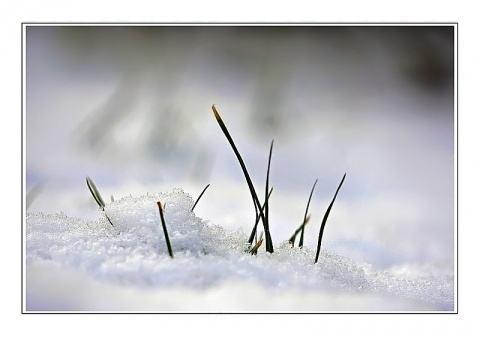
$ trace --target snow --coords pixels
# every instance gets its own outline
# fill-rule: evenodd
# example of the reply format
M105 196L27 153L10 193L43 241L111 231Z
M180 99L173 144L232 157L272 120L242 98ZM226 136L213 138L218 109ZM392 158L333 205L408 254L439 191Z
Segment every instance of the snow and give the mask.
M314 264L314 251L307 248L291 247L287 241L276 242L274 254L265 252L263 244L256 256L246 252L247 235L241 230L230 231L200 218L190 210L195 200L184 191L178 188L165 192L154 192L137 197L127 196L107 204L105 212L113 223L113 228L100 211L96 221L70 217L62 213L53 214L31 213L26 214L26 311L83 311L202 312L251 312L274 311L286 312L359 311L454 311L454 271L448 266L406 264L379 271L367 264L360 264L333 252L322 249L318 263ZM165 218L174 258L169 258L156 201L161 201L165 208Z
M456 310L456 137L455 88L452 77L455 46L432 30L419 44L415 34L387 33L363 29L322 30L289 35L243 34L231 29L173 29L82 29L30 26L25 42L24 163L24 228L25 308L31 311L118 311L293 311L420 311L451 312ZM260 195L265 178L268 144L275 138L270 181L273 191L270 208L271 233L276 252L267 255L263 245L256 257L245 253L245 242L254 222L253 206L241 170L209 107L215 103L242 155ZM446 66L435 84L412 75L431 60L421 47L424 42L439 52L435 56ZM311 185L319 179L310 207L311 219L305 231L304 249L284 244L301 222ZM319 264L313 264L320 222L344 172L348 174L327 222ZM105 207L116 228L108 223L90 196L85 183L86 174L93 178L107 202L112 194L116 200ZM156 202L166 203L166 217L175 259L168 256ZM212 184L193 213L188 210L204 185Z

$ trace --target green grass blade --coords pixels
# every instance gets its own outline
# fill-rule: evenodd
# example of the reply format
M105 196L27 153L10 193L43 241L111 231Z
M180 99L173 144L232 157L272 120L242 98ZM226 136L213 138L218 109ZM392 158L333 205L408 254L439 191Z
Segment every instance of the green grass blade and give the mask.
M111 226L115 228L115 227L110 219L107 215L105 211L103 211L104 214L106 218L111 225Z
M193 212L193 211L200 199L203 195L207 189L210 185L209 183L203 190L195 202L190 211Z
M253 228L250 236L248 242L250 245L252 244L257 231L257 226L260 219L258 212L257 213L255 224ZM269 192L268 197L269 198L273 191L273 187L272 187ZM262 207L262 211L263 211L265 207L265 203Z
M100 194L93 181L87 176L86 179L87 185L93 197L99 206L100 207L104 210L105 204Z
M215 105L212 105L212 110L217 121L220 127L227 139L235 154L243 172L253 199L254 203L258 209L260 208L260 204L252 182L247 169L243 160L231 136L222 119L216 109ZM263 213L262 216L263 219Z
M110 219L107 215L105 211L105 203L102 198L99 191L93 181L87 175L86 178L87 185L93 197L103 212L106 218L111 225L111 226L115 228L115 227Z
M294 245L294 241L295 241L297 235L299 234L303 227L305 227L308 223L310 219L310 215L308 215L304 220L301 225L297 228L293 235L290 237L289 242L292 246Z
M310 193L306 208L305 214L304 217L303 225L301 228L301 233L299 243L299 247L303 247L304 235L304 231L306 223L306 220L308 212L309 207L313 193L313 192L318 181L318 179L316 179Z
M259 212L260 217L264 226L265 234L266 232L266 237L270 237L270 233L267 227L268 225L265 219L264 213L261 206L256 192L244 162L237 148L224 123L216 109L215 105L212 105L212 110L217 121L228 141L233 150L242 169L254 203ZM273 253L273 248L269 252Z
M160 200L159 202L158 200L157 204L159 211L162 225L165 238L168 251L171 258L173 258L173 254L169 238L165 221L162 206Z
M265 232L266 246L266 250L270 252L273 252L273 246L269 229L269 197L268 193L269 189L269 178L271 162L272 153L274 142L274 140L272 140L269 152L269 156L268 161L266 178L265 191L265 203L264 201L265 210L264 215L265 213Z
M337 195L345 179L346 175L346 173L345 173L337 189L332 201L327 209L322 222L320 230L316 253L315 262L313 263L317 263L320 251L323 234L326 222Z

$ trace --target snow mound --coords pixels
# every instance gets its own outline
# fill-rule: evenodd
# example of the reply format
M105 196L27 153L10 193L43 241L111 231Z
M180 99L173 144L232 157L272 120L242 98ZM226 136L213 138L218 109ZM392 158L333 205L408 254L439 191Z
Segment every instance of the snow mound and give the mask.
M96 221L88 221L59 214L26 214L26 310L82 310L205 311L214 312L237 311L330 311L366 311L401 310L454 311L454 277L452 269L440 266L404 265L385 270L375 270L369 265L360 265L342 256L323 250L318 263L314 264L314 252L306 248L293 248L286 242L280 243L273 254L266 253L263 245L256 256L246 252L247 236L241 231L227 232L221 227L200 219L190 210L194 200L180 188L167 193L152 193L135 198L130 196L114 201L104 208L114 228L103 215ZM174 258L169 257L157 204L158 200L165 206L164 214Z

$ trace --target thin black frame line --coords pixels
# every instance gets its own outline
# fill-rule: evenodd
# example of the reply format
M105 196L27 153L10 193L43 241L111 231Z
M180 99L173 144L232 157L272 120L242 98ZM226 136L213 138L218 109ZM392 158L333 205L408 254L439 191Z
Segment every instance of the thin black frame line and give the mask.
M239 22L193 22L195 21L187 22L97 22L93 21L89 22L60 22L42 22L28 21L26 22L22 22L22 25L56 26L86 26L90 25L109 26L154 26L158 25L163 26L211 26L226 27L230 26L234 27L239 25L247 27L252 26L274 26L295 27L310 27L334 26L339 27L388 27L392 26L405 27L451 26L456 25L458 26L458 22L380 22Z

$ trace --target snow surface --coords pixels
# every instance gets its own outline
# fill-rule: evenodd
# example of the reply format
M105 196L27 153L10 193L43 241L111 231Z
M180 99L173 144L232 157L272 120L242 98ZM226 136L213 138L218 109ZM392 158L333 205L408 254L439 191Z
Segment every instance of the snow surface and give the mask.
M112 227L100 211L96 220L87 220L62 214L27 213L25 222L26 292L26 311L70 311L245 312L396 311L454 311L454 275L452 266L439 266L432 264L399 264L386 269L377 269L368 264L359 264L344 256L322 249L318 263L314 264L315 251L306 248L291 247L287 241L274 242L275 250L273 254L266 253L263 244L256 256L246 252L247 235L242 229L229 230L200 218L190 210L195 200L182 189L177 188L170 191L148 193L137 197L127 196L107 204L105 212L116 227ZM165 204L165 219L174 255L173 259L169 257L160 221L157 200Z

